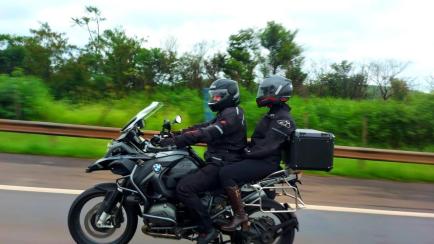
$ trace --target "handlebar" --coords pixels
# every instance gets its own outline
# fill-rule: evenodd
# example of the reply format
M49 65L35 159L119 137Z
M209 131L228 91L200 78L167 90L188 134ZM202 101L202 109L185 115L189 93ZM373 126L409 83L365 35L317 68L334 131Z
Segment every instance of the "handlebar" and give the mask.
M145 134L141 131L141 127L137 126L129 126L127 130L122 130L120 136L115 140L121 141L125 141L134 144L136 148L142 150L145 152L157 152L173 150L177 148L175 145L171 146L167 146L163 147L158 143L164 138L173 137L173 133L171 131L171 124L176 123L180 123L176 120L172 123L166 119L163 124L163 127L160 134L154 136L151 140L147 140L142 137Z
M160 138L156 140L160 140L162 139L161 135L154 135L154 137L150 140L145 140L143 143L143 151L148 152L159 152L173 150L177 148L176 145L163 147L158 144L158 141L153 143L152 140L155 138Z

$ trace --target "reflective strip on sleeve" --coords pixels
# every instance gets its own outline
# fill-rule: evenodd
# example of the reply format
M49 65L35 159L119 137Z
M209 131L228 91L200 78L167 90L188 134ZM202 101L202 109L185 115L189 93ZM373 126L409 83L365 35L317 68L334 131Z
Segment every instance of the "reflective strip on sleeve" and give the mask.
M236 109L237 115L239 115L239 108L237 106Z
M289 136L285 133L273 127L272 126L272 130L273 130L286 137L287 137Z
M222 135L224 134L223 129L222 131L222 127L221 129L218 125L214 125L214 127L216 127Z

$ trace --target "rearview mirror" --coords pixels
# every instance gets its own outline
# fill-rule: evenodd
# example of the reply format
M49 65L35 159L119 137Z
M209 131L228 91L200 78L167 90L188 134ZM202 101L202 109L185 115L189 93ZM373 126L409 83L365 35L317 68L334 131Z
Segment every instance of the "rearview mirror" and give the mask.
M180 115L177 115L174 120L174 123L180 124L182 121L182 119Z

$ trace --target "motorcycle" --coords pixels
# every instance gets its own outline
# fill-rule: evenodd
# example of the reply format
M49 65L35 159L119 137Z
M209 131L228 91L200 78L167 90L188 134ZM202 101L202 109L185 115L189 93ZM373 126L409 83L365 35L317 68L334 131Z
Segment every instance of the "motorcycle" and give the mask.
M120 136L109 144L107 152L103 157L87 167L86 173L103 170L109 170L120 177L113 183L104 183L98 184L84 191L73 202L68 215L68 225L71 236L78 243L128 243L136 232L139 216L143 222L141 229L144 234L157 238L197 240L198 235L197 226L184 205L177 200L175 193L177 182L184 176L192 173L206 164L191 147L177 148L173 146L162 147L157 144L160 139L171 135L171 125L182 122L179 115L174 121L164 121L162 131L151 139L144 139L142 130L145 126L145 120L161 107L161 103L153 102L130 120L121 130ZM260 243L277 243L286 244L293 243L295 232L298 228L298 221L294 212L304 205L297 187L300 176L289 168L274 173L257 182L250 182L241 186L242 197L250 224L248 229L238 229L232 233L219 230L219 235L212 243L218 244L227 243L241 244ZM233 213L223 190L201 193L201 200L208 210L216 227L229 222Z

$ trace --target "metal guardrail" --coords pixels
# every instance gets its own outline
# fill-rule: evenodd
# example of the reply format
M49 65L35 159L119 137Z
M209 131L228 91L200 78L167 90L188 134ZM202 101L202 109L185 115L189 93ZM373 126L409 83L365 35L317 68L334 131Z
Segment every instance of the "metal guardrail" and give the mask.
M108 139L118 138L120 129L118 128L91 126L65 124L42 122L24 121L0 119L0 131L27 133L77 137ZM429 164L434 165L434 153L406 151L392 150L379 149L355 147L339 146L335 146L334 155L335 157L359 159L400 162L424 164ZM157 131L144 131L144 137L149 139L154 135L160 133ZM204 144L199 144L199 146L204 146Z

